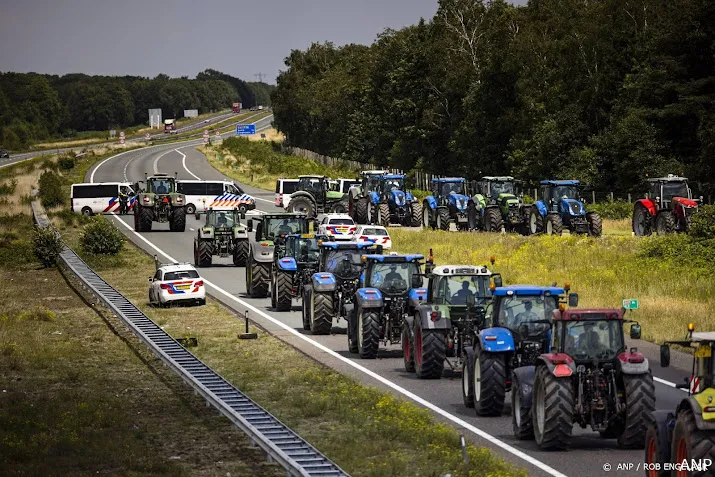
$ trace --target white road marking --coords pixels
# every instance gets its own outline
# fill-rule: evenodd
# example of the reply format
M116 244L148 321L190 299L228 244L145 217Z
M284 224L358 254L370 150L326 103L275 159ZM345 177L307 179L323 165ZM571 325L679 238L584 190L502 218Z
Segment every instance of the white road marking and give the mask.
M158 163L160 159L171 152L173 152L176 150L169 150L160 155L154 160L153 167L154 174L158 173L159 172L158 167Z
M660 378L654 376L653 379L654 381L670 387L676 388L676 384ZM680 388L680 390L687 393L689 389L686 389Z
M232 295L203 277L205 284L213 288L219 293L247 308L300 339L305 341L331 356L377 380L401 394L421 405L433 411L456 424L470 431L478 436L554 477L567 477L566 475L478 428L458 417L451 414L439 407L378 374L343 356L331 349L309 338L250 304ZM115 216L123 225L153 249L168 259L172 263L177 261L137 232L119 217Z
M188 229L191 231L195 231L195 229L191 228Z
M186 164L186 156L187 155L183 154L178 148L174 150L179 153L182 157L182 164L185 170L192 176L198 180L201 180L201 178L193 173L189 170Z

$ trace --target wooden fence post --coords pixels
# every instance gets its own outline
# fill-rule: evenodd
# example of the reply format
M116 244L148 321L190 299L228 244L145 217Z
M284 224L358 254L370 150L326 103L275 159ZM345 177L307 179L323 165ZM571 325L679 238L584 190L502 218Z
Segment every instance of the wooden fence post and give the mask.
M630 203L632 202L631 198L631 194L629 192L628 195L628 202Z
M595 204L596 202L595 195L595 191L592 191L592 204Z
M614 193L612 192L610 192L610 199L612 203L614 200Z

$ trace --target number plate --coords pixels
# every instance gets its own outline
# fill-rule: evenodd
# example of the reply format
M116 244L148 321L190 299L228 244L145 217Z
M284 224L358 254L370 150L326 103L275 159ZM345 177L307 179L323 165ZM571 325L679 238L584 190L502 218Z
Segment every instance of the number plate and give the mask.
M190 285L179 285L181 286L176 286L176 289L179 290L186 290L190 289Z
M301 238L311 239L315 238L315 234L303 234L302 233Z
M712 355L712 350L710 345L700 345L697 349L694 354L695 357L700 358L710 358Z

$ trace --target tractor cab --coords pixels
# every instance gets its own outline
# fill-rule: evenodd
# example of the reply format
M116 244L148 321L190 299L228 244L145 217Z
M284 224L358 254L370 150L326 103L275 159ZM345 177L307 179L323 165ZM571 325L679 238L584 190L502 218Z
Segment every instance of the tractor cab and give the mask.
M176 193L177 192L176 185L176 181L174 177L171 177L164 173L157 173L151 177L146 177L145 183L146 185L146 192L160 195Z
M675 199L692 199L692 192L688 185L688 179L684 177L680 177L670 174L666 177L657 178L648 180L649 186L649 197L655 200L658 204L658 208L669 208L668 204Z
M317 242L320 249L320 272L332 273L339 281L352 280L357 280L364 269L365 262L362 260L362 256L368 254L382 254L382 246L366 243L340 243L326 240Z
M713 359L713 350L715 347L715 332L695 332L695 326L691 322L688 326L688 333L685 340L677 341L668 341L661 345L660 354L661 367L666 367L670 366L670 346L675 345L692 349L693 353L692 372L690 379L686 379L684 384L677 384L676 387L688 390L689 394L692 395L708 390L710 395L715 397L715 373L715 362ZM706 420L715 421L715 406L712 406L708 416L702 415Z
M315 227L315 221L307 218L305 214L295 213L282 213L278 214L265 214L252 220L258 222L255 229L256 241L268 240L272 240L292 234L298 234L309 233L313 231ZM249 222L249 232L252 231L252 222Z
M376 288L386 297L406 296L410 290L422 287L423 282L421 266L424 256L419 254L405 255L389 254L391 255L363 255L366 265L362 281L364 288Z
M275 255L276 259L279 260L285 257L293 257L297 263L313 263L317 265L319 253L318 243L320 240L327 239L327 236L319 236L315 234L291 234L285 236L280 245L276 244Z
M433 195L437 200L440 205L447 205L450 195L464 196L468 197L466 178L434 178L432 181L432 189Z
M240 212L236 207L232 210L218 210L211 208L209 208L206 213L205 222L205 227L214 227L214 229L224 229L228 230L241 225L240 219L245 219L245 212Z
M391 195L392 191L405 191L405 186L404 175L400 174L387 174L379 177L379 181L380 185L379 187L379 191L384 197L389 199Z
M379 192L380 188L380 177L389 172L385 170L371 170L369 171L362 171L362 177L361 188L364 193L375 192Z
M581 198L580 189L580 181L576 180L545 180L541 182L541 189L542 199L544 203L549 205L549 210L556 212L560 211L559 205L562 200L579 202Z
M296 190L309 192L319 201L321 201L326 191L329 190L329 181L327 177L319 175L303 175L299 176L298 183Z
M506 199L510 199L518 201L516 194L515 181L514 177L508 176L497 177L489 176L485 176L478 184L480 193L486 198L488 203L501 205L502 201Z

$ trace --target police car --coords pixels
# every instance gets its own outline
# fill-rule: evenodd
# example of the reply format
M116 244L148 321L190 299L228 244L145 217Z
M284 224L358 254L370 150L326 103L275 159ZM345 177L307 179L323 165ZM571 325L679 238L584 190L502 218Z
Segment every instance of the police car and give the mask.
M390 250L392 243L391 238L386 228L382 226L372 225L359 225L352 240L358 243L381 245L384 250Z
M343 240L347 241L352 240L356 231L357 227L352 217L346 214L326 214L319 225L318 233L327 235L333 240Z
M193 303L199 305L204 305L206 301L206 295L204 282L195 268L191 265L187 263L161 264L157 263L157 267L155 275L149 279L150 284L149 295L149 304L163 307L175 303Z

